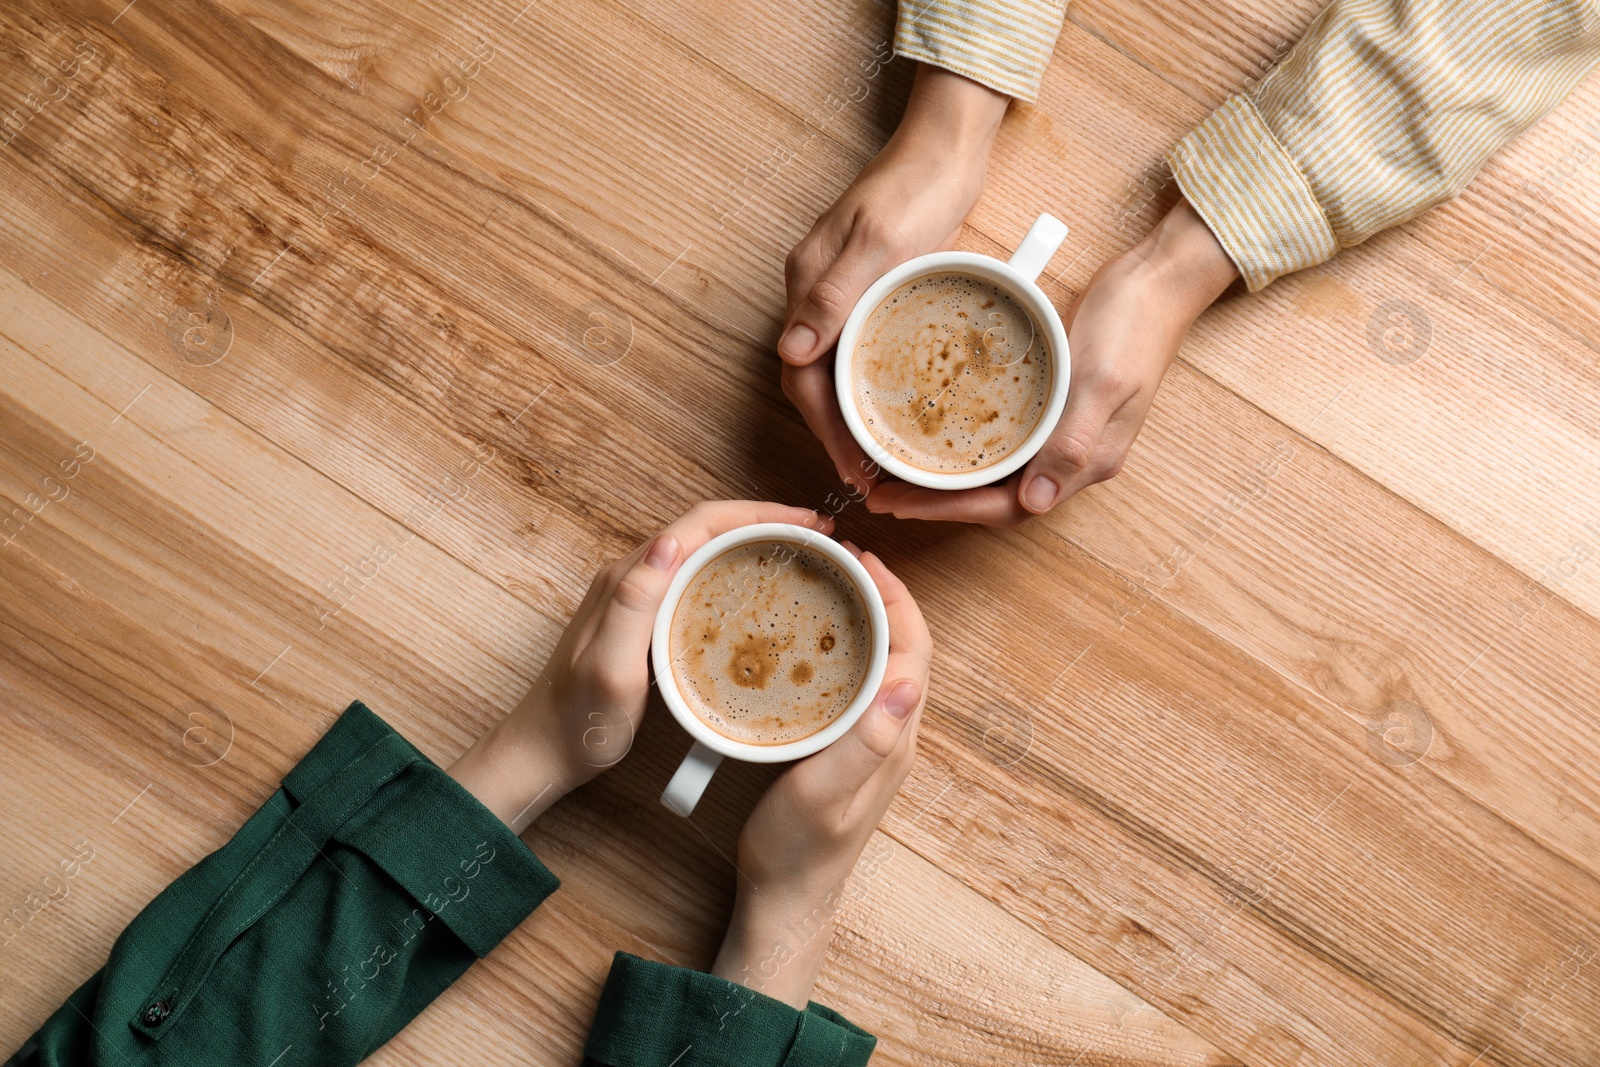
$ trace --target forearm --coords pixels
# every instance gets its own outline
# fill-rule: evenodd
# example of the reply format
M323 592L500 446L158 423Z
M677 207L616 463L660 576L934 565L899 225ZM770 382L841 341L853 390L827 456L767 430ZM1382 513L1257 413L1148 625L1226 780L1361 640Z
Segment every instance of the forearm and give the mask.
M1128 255L1151 274L1151 282L1184 310L1191 321L1219 297L1240 275L1239 270L1207 224L1186 199L1180 201Z
M1006 95L960 74L926 64L920 64L914 78L913 87L900 123L889 144L889 148L915 147L941 151L958 158L987 157L1010 102Z
M838 889L773 900L758 893L741 892L711 973L802 1010L809 1001L833 933L834 914L839 903Z
M353 705L284 780L282 786L224 847L199 862L149 903L119 936L103 969L41 1028L20 1064L80 1063L87 1067L148 1060L157 1041L162 1064L269 1063L291 1045L308 1063L353 1065L377 1048L514 928L557 885L555 878L499 820L365 707Z
M1252 292L1288 272L1311 266L1458 193L1493 152L1556 105L1600 59L1600 11L1593 0L1510 0L1496 4L1464 0L1339 0L1323 12L1284 60L1254 89L1229 100L1176 146L1169 158L1179 184L1239 266Z

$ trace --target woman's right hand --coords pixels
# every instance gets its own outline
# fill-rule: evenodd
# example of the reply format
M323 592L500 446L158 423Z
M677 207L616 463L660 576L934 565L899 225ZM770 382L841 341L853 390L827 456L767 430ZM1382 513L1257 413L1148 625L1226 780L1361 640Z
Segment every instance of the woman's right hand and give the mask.
M930 632L905 586L872 553L862 553L846 543L859 557L883 595L891 633L886 679L869 708L846 734L829 747L790 766L773 782L746 820L738 845L740 880L734 913L712 973L803 1009L807 1003L825 953L846 881L912 765L921 711L926 698L932 648Z
M1072 379L1067 405L1049 441L1021 472L1002 482L958 492L932 489L887 480L874 487L866 502L869 510L905 518L1012 526L1049 511L1080 490L1119 473L1152 405L1164 375L1196 318L1238 278L1237 268L1200 215L1182 199L1141 242L1104 262L1063 317L1070 341Z

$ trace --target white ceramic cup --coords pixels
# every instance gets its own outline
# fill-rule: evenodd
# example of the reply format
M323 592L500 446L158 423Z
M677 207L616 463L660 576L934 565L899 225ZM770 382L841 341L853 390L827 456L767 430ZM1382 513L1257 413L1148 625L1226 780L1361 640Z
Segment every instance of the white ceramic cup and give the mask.
M902 480L919 486L947 490L969 489L999 481L1024 466L1050 439L1065 407L1071 376L1068 338L1058 312L1035 281L1067 235L1067 226L1049 214L1041 214L1007 263L975 252L941 252L921 256L893 268L870 286L851 311L838 339L834 381L841 413L854 438L873 462ZM891 454L869 431L858 409L852 383L854 350L865 320L893 292L913 280L939 272L972 275L1000 287L1025 307L1044 331L1052 359L1053 377L1049 399L1035 429L1015 451L993 465L962 472L936 472L917 467Z
M883 598L863 565L845 548L827 536L803 526L780 523L761 523L738 528L715 537L686 559L670 586L654 623L651 652L656 684L668 708L695 742L662 794L661 803L681 815L690 815L722 760L729 757L750 762L769 763L793 761L820 751L844 735L870 706L883 682L887 667L890 632ZM831 724L812 735L783 745L755 745L731 739L713 729L691 709L679 688L672 667L671 635L673 618L682 595L692 579L706 564L731 548L758 541L785 541L813 550L838 566L859 590L867 610L872 647L867 673L857 696Z

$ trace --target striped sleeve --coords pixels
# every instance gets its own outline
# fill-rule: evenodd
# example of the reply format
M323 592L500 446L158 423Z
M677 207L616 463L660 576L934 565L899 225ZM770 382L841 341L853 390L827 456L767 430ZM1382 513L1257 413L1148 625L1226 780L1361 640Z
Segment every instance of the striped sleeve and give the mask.
M1065 15L1066 0L900 0L894 46L896 55L948 69L1013 97L1031 103L1035 101Z
M1167 158L1183 192L1212 229L1254 292L1286 273L1312 266L1459 193L1493 152L1556 105L1600 60L1600 0L1338 0L1318 16L1299 43L1256 88L1228 100L1178 144Z

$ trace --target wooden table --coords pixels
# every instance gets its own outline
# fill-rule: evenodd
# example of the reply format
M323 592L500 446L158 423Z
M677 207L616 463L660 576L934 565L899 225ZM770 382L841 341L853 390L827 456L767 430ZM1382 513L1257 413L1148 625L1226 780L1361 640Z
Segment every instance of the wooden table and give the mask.
M117 932L163 886L230 835L352 698L361 697L442 763L512 704L540 667L593 571L699 499L746 495L834 509L842 487L776 384L783 255L892 130L910 81L904 61L873 68L893 28L892 4L696 4L689 0L363 0L9 0L0 11L4 107L36 95L0 153L0 485L7 513L0 630L0 911L32 917L0 936L0 1046L15 1047L103 960ZM1014 532L897 523L844 506L841 530L883 555L920 598L939 647L918 765L860 865L816 995L879 1035L881 1064L1592 1065L1600 1061L1600 366L1600 82L1592 79L1449 205L1254 297L1231 295L1196 326L1123 475ZM733 838L769 771L730 767L689 822L654 800L687 739L657 706L626 765L564 801L526 836L564 889L375 1059L391 1063L575 1063L613 950L707 966L731 903ZM963 247L1002 253L1047 209L1072 227L1045 283L1063 307L1104 257L1138 237L1177 195L1158 160L1177 137L1289 47L1319 2L1086 0L1073 5L1038 106L1013 109ZM85 842L94 857L37 913L51 871Z

